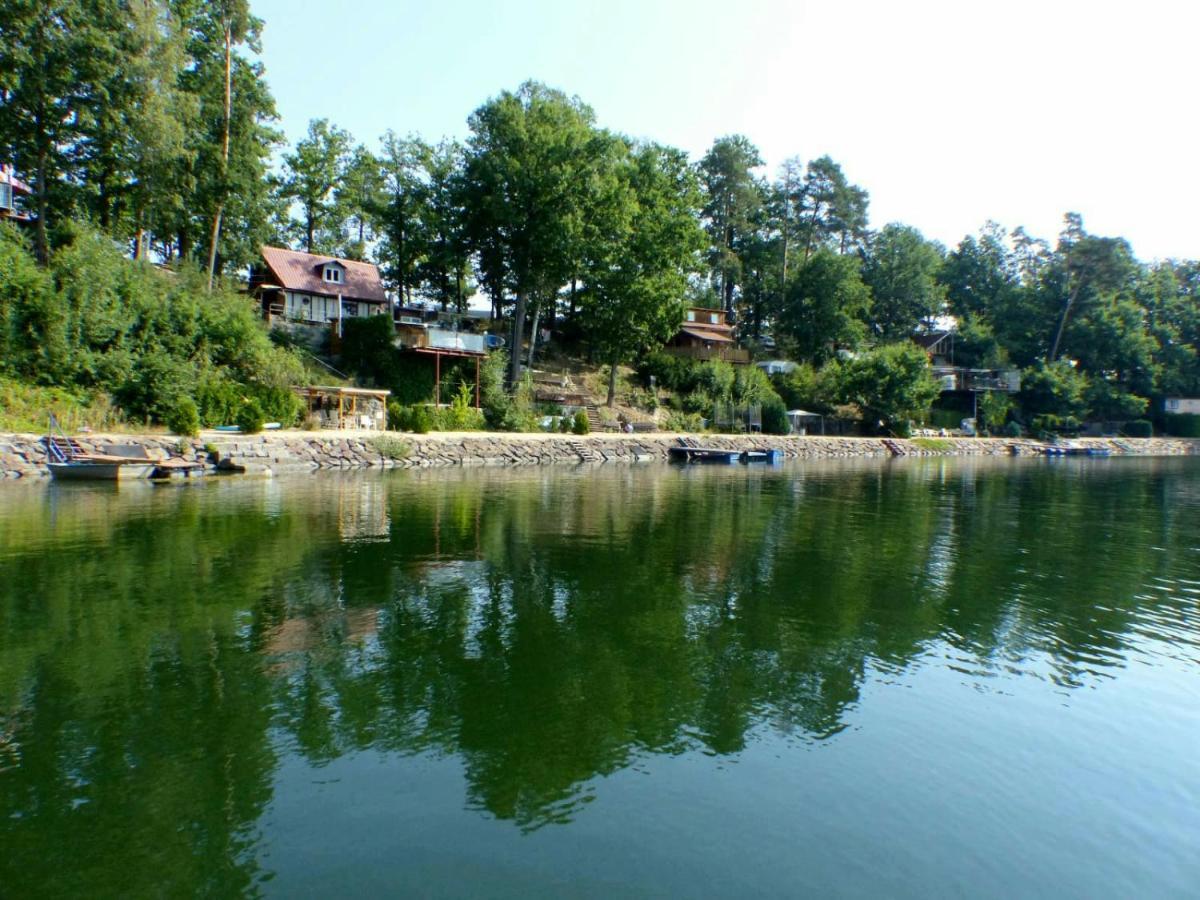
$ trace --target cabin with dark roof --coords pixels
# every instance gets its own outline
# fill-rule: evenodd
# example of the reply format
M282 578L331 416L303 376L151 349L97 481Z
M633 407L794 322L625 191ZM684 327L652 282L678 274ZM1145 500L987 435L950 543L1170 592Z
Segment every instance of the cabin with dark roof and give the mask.
M260 301L263 316L269 321L276 318L295 323L314 325L337 323L345 319L390 314L390 302L385 293L378 268L369 263L264 246L261 250L264 264L252 271L249 288L251 295Z
M734 328L727 323L724 311L699 307L689 307L685 313L685 318L679 330L663 349L668 354L698 360L719 360L736 364L747 364L751 361L749 351L738 347Z

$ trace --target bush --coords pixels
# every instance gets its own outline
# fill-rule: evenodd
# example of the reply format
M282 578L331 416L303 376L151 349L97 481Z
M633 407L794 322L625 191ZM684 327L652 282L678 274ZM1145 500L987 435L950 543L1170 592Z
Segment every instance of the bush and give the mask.
M380 435L369 438L368 442L382 457L395 460L407 459L412 449L407 442L390 435Z
M262 431L265 420L263 411L256 400L249 400L238 409L236 423L243 434L255 434Z
M703 420L699 415L679 412L673 412L667 416L663 429L674 432L695 433L702 432L704 428Z
M571 428L572 432L577 435L585 435L590 433L590 424L585 410L579 410L574 415Z
M1021 425L1015 421L1010 421L1003 427L1003 433L1006 437L1015 438L1023 437L1024 431Z
M1137 419L1125 423L1123 430L1124 434L1129 437L1140 438L1148 438L1153 436L1153 428L1150 421L1143 419Z
M1179 437L1200 438L1200 415L1186 413L1182 414L1166 414L1164 418L1164 430L1169 435Z
M433 416L433 425L437 431L474 431L481 430L487 425L482 411L472 407L472 390L466 383L462 383L448 407L436 410Z
M194 437L199 434L200 426L200 417L196 402L190 397L183 397L177 401L174 407L167 415L165 424L172 433L187 437Z
M762 431L767 434L785 435L789 433L790 425L786 413L786 409L782 400L773 394L762 401L761 410Z
M409 420L407 408L395 400L389 400L387 404L387 424L389 430L402 431L409 430Z
M411 431L417 434L427 434L432 430L433 424L433 417L429 408L423 405L409 407L409 427Z
M564 415L558 419L558 429L561 434L566 434L571 432L573 422L572 418Z

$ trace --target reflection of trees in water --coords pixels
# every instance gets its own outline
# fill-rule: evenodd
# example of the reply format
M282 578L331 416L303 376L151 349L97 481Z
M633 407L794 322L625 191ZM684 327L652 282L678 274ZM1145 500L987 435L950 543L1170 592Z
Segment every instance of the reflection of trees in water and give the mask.
M33 500L0 516L0 707L0 841L9 860L35 861L16 875L0 860L6 883L76 890L90 877L109 878L133 894L161 884L221 893L253 889L255 824L267 804L280 736L315 764L358 749L455 754L465 766L471 806L530 828L569 818L593 796L588 782L652 754L736 753L762 728L817 742L842 731L871 671L903 671L941 645L981 676L1044 656L1061 685L1092 683L1121 662L1151 617L1183 616L1169 591L1146 597L1147 581L1169 575L1195 534L1166 501L1189 476L1180 468L1091 467L1088 478L1063 478L1045 466L912 463L760 471L635 468L606 472L471 473L378 480L351 478L157 492L137 504L84 493L71 505ZM45 537L51 516L60 539Z

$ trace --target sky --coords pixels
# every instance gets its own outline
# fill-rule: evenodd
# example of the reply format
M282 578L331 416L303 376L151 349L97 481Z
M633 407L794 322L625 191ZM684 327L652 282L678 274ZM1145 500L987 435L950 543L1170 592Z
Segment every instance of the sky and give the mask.
M901 220L951 248L990 219L1054 240L1066 211L1080 212L1090 233L1128 238L1141 259L1200 258L1200 127L1196 57L1200 4L1190 0L1038 0L944 0L786 2L691 0L540 0L318 3L311 0L251 0L255 13L265 21L263 59L288 141L302 137L311 118L325 117L374 149L383 131L465 139L469 114L492 96L532 78L579 97L595 110L598 124L626 134L680 147L698 159L717 136L743 133L758 147L772 178L785 158L831 156L870 196L871 227Z

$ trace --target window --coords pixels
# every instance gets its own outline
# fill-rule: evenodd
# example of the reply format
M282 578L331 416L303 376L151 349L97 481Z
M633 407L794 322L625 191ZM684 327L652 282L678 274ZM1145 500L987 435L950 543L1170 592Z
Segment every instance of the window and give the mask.
M719 318L717 313L710 313L710 324L718 324Z
M348 301L343 303L343 315L347 317L358 317L358 302L350 302Z
M0 209L13 209L13 190L11 184L0 182Z
M343 281L341 267L330 265L324 268L324 281L331 283L339 284Z
M687 321L691 322L695 322L695 312L690 309L687 313Z

